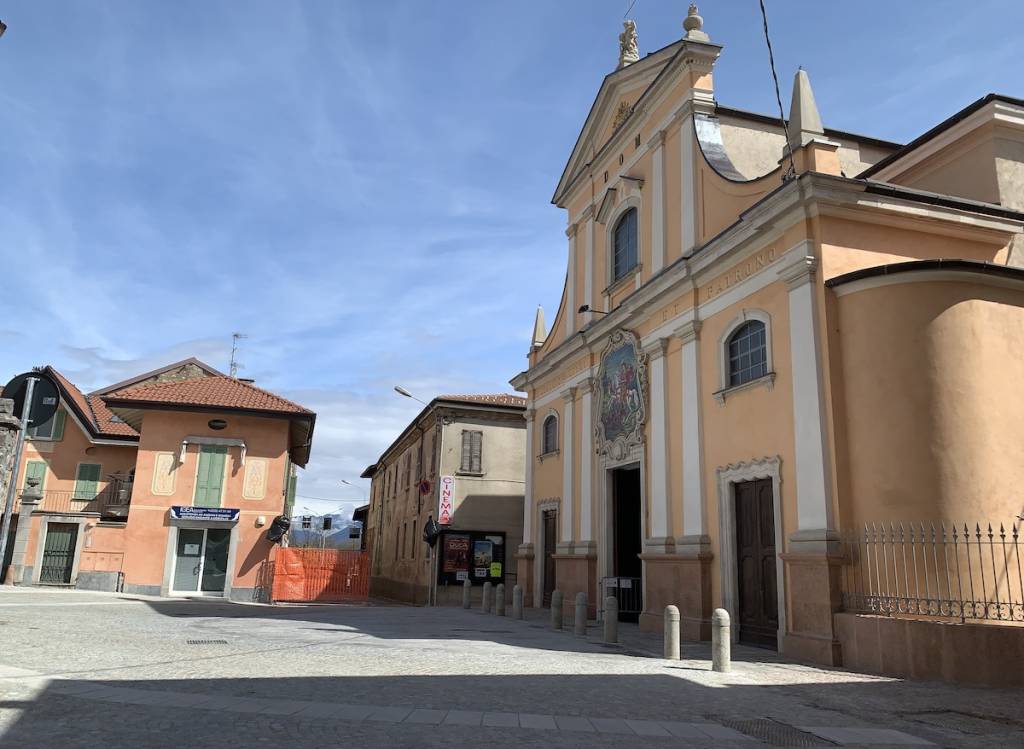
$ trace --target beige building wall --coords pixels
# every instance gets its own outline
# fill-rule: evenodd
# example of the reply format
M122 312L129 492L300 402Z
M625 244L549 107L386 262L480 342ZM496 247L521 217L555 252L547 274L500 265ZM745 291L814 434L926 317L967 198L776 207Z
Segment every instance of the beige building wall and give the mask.
M416 419L424 431L414 427L384 454L374 469L367 535L372 564L371 595L425 605L429 601L435 556L421 536L428 519L438 517L438 488L442 475L455 477L454 509L450 529L501 532L506 534L505 565L509 599L516 572L514 552L522 542L525 450L525 425L521 409L490 410L441 406L429 408ZM480 474L461 471L463 431L482 431L481 470ZM417 489L416 466L420 442L424 444L422 477L431 483L430 493L421 497ZM461 601L461 591L449 591L440 586L436 601L442 605ZM411 478L406 481L406 465L412 464Z

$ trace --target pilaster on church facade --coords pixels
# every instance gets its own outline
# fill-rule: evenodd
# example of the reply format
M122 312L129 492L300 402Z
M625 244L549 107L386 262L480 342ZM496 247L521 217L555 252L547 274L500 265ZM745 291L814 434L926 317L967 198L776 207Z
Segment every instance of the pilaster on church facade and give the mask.
M552 200L569 215L569 265L560 326L532 350L529 368L512 381L539 414L558 414L559 450L545 455L537 448L527 501L532 510L530 583L537 605L557 588L569 603L581 591L591 603L608 594L618 596L622 615L649 629L660 629L664 605L679 606L684 637L707 639L714 607L729 609L735 639L819 662L840 663L843 539L861 523L899 521L902 510L939 523L953 518L955 506L932 452L911 437L944 413L944 439L964 445L974 470L991 477L999 460L962 441L977 426L953 407L954 371L976 386L1005 393L1009 411L1024 417L1024 396L971 365L962 343L941 335L923 310L974 326L989 315L1003 322L986 333L999 347L1024 344L1024 272L1008 267L1024 227L1024 215L985 201L981 187L965 186L951 170L944 174L948 191L977 189L971 199L925 194L922 162L941 166L962 147L954 136L961 127L979 141L992 137L992 122L1024 121L1024 107L1010 99L986 99L966 110L962 124L907 146L829 129L822 121L806 70L795 74L789 122L720 105L712 74L723 48L712 41L696 8L690 7L679 41L622 65L603 81ZM911 393L917 371L905 351L931 363L935 393L950 394L947 402ZM996 517L1009 517L1013 508L955 477L956 488ZM1001 181L1003 206L1024 204L1011 185ZM898 468L898 456L910 449L912 470ZM909 505L886 502L896 486ZM902 419L892 431L876 427L889 418Z

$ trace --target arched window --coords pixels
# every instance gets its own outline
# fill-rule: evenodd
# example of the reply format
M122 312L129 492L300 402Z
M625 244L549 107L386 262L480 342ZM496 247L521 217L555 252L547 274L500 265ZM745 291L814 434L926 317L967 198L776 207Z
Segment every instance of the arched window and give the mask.
M749 320L738 327L728 339L728 382L730 387L737 386L755 380L768 374L766 330L764 323L758 320Z
M554 452L558 449L558 419L555 414L551 414L543 421L542 450L542 454L546 454Z
M638 240L638 212L636 208L631 208L620 217L613 232L613 282L622 278L636 267L638 262L638 254L637 250Z

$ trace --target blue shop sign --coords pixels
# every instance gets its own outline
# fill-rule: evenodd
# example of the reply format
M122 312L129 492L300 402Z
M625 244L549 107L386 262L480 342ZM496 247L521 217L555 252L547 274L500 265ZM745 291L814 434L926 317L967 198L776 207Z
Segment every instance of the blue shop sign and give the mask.
M237 521L240 513L239 508L218 508L187 506L170 506L170 519L181 520L232 522Z

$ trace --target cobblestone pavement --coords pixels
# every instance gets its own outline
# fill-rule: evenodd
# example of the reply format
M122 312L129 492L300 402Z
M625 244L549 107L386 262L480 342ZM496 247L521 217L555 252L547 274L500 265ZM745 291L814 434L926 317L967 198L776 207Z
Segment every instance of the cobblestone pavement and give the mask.
M525 622L458 609L422 609L393 606L243 606L212 600L185 601L72 591L0 587L0 747L297 747L445 747L872 746L1024 746L1024 723L1018 691L969 689L888 679L789 663L769 653L737 647L732 674L712 674L705 645L686 644L682 661L672 663L656 657L657 641L624 627L623 647L601 645L595 627L587 638L549 630L536 612Z

